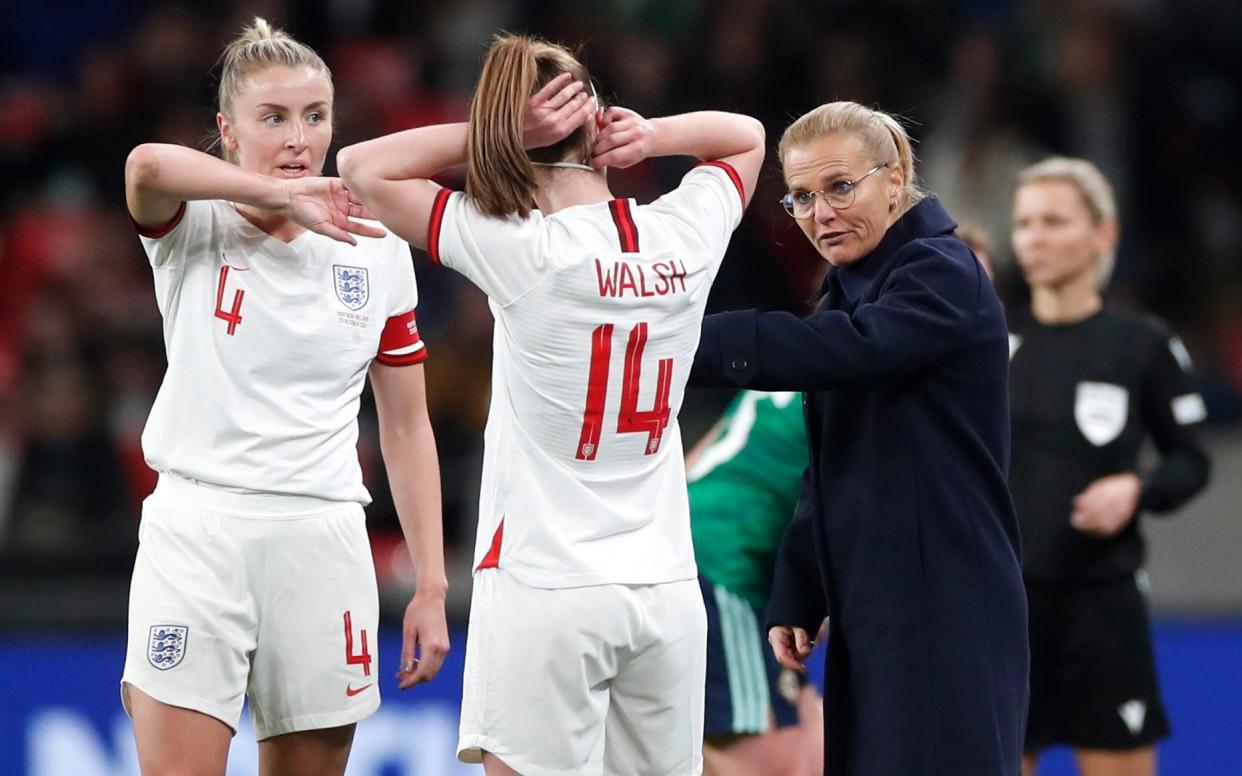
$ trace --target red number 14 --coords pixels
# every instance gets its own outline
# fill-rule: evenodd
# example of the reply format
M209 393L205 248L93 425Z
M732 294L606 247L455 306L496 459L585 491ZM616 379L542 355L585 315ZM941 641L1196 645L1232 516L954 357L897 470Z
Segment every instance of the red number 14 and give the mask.
M663 434L670 420L669 398L671 389L673 358L663 358L658 361L654 406L648 410L639 410L637 405L643 353L648 337L648 324L641 321L630 331L626 350L622 385L621 406L617 421L617 433L647 433L648 437L644 455L652 455L658 452ZM593 330L588 388L582 428L575 459L591 461L596 459L604 423L603 416L608 386L613 328L613 324L602 324Z

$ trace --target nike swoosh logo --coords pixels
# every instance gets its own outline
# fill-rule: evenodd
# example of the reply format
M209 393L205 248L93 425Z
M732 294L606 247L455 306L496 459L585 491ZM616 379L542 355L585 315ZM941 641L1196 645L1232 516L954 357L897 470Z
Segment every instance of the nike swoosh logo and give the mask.
M371 682L356 689L351 686L352 685L347 685L346 694L347 696L351 697L355 696L369 688L372 684Z

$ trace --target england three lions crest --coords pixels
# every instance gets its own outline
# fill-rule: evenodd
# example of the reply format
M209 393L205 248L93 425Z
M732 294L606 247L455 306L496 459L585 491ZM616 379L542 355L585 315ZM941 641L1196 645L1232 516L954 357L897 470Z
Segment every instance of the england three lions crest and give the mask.
M356 311L364 307L369 298L368 270L364 268L341 265L333 265L335 284L335 290L339 300L350 310Z
M147 655L149 662L156 668L160 670L167 670L173 668L181 662L185 654L188 635L188 626L162 624L150 626Z

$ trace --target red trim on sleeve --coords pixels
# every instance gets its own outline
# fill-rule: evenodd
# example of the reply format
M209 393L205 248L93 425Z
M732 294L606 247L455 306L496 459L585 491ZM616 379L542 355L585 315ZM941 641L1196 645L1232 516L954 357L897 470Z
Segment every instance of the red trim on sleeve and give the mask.
M414 352L395 356L382 353L378 354L375 360L384 365L394 367L407 366L421 363L426 360L428 353L425 345Z
M500 556L503 540L504 520L503 516L493 536L491 544L488 551L475 570L500 567Z
M439 241L442 228L442 220L447 206L448 198L454 193L452 189L442 188L436 195L430 215L427 236L427 251L430 258L435 264L440 265L441 261L439 250Z
M170 233L181 221L186 211L187 203L182 201L173 217L169 221L162 225L156 226L145 226L137 222L131 214L130 218L131 222L138 233L142 236L153 239L159 239Z
M701 163L699 166L707 166L716 167L725 171L735 186L740 196L743 209L746 207L746 197L743 184L739 175L735 169L727 163L722 161L715 160Z
M618 232L621 249L623 253L635 253L639 251L638 231L630 210L629 201L625 199L614 199L609 202L609 208Z

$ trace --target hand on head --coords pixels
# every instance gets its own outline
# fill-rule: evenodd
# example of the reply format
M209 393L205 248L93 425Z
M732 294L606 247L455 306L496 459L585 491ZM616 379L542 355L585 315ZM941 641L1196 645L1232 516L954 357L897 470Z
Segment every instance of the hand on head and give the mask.
M627 168L647 159L652 153L655 133L651 123L638 113L628 109L614 106L603 112L600 130L595 140L591 165L597 169L608 167Z
M597 100L582 81L572 81L572 74L565 72L553 79L527 101L523 118L523 147L527 149L540 148L552 145L564 139L588 121L597 111Z

